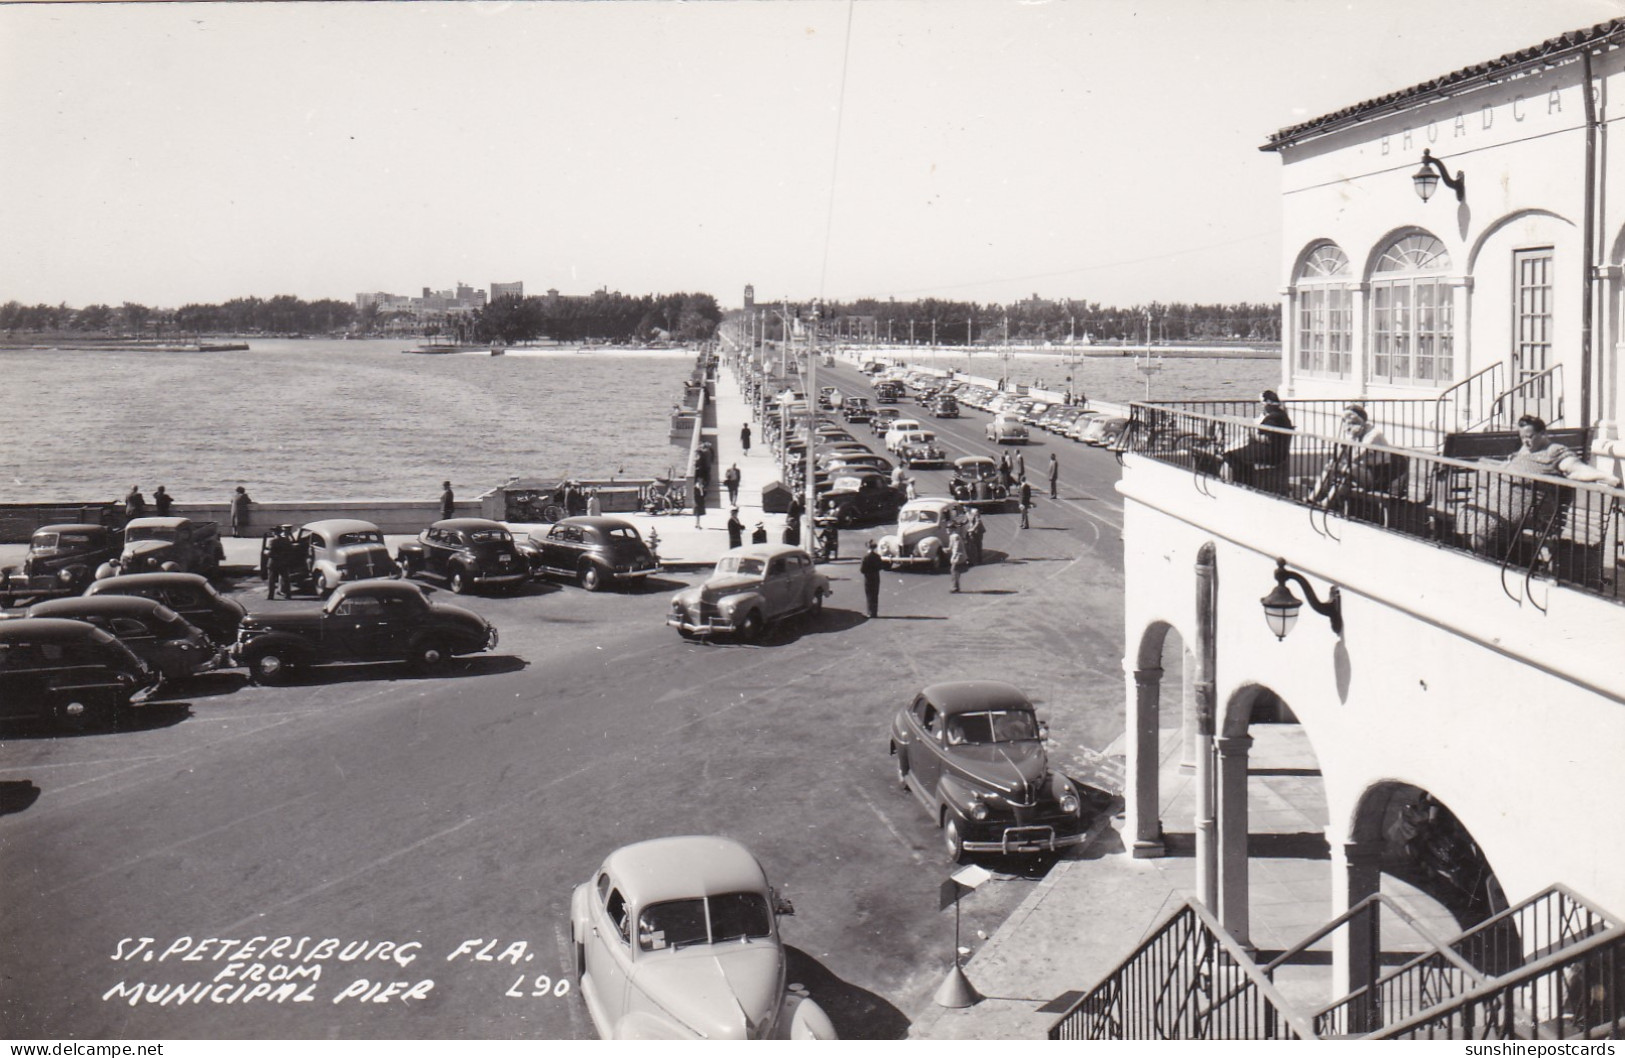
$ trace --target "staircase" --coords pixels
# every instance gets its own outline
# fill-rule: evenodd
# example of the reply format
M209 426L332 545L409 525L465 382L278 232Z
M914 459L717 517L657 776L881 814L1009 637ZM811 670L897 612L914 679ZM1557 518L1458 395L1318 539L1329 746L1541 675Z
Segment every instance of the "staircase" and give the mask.
M1538 1040L1625 1038L1625 926L1562 885L1555 885L1451 938L1439 940L1390 897L1374 894L1261 967L1198 902L1188 901L1099 984L1067 1010L1048 1031L1050 1039L1305 1039L1362 1038ZM1295 1008L1273 984L1274 973L1335 932L1347 929L1351 962L1366 968L1364 985L1313 1012ZM1380 922L1385 911L1400 918L1429 948L1381 974Z

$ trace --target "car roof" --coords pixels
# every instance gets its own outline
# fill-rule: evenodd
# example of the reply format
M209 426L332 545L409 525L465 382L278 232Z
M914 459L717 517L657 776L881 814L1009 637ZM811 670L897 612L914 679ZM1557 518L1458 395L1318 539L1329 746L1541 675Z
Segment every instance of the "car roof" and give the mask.
M41 602L30 606L27 612L31 617L58 617L75 620L75 614L90 614L112 616L122 614L150 616L157 610L169 610L161 602L138 596L108 595L69 597Z
M61 523L41 526L33 530L34 534L49 532L61 533L72 532L111 532L110 527L91 523Z
M86 593L91 594L123 587L163 586L183 584L194 587L207 586L208 582L206 578L198 574L179 572L157 572L153 573L126 574L93 581Z
M28 618L24 617L0 621L0 641L6 642L29 641L70 641L87 639L100 640L112 639L105 632L81 621L59 618Z
M637 908L664 901L743 891L766 891L766 874L752 853L736 840L714 836L681 836L655 839L626 846L612 852L603 864L627 899Z
M558 521L555 525L570 525L594 528L604 532L608 532L621 528L630 528L636 531L636 527L629 520L608 516L572 516Z
M380 532L379 527L373 523L357 519L334 518L309 522L303 526L304 530L332 534L339 534L351 532Z
M487 519L466 517L441 520L433 523L429 528L434 528L457 531L474 531L494 529L506 530L508 527L502 523Z
M966 456L955 459L954 466L991 465L995 464L995 460L990 457L984 456Z
M789 553L805 553L802 548L794 545L779 543L769 543L765 544L748 544L726 553L731 556L741 556L769 558Z
M132 526L173 528L191 522L188 518L169 516L162 517L152 516L133 519L126 523L126 529Z
M974 680L938 683L928 686L919 692L928 699L942 712L949 715L998 709L1018 709L1031 711L1034 705L1017 687L1005 682L994 680Z
M334 597L365 596L414 596L420 598L425 598L421 585L414 581L368 579L341 583L335 590Z
M923 509L940 510L949 505L957 504L959 502L949 497L922 497L908 502L904 509L918 510Z

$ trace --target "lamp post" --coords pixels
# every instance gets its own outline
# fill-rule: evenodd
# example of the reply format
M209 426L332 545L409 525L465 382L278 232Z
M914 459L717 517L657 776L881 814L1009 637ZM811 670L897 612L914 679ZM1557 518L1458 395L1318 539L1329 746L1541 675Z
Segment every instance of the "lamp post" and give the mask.
M815 476L817 413L818 326L821 314L821 303L815 299L812 306L810 339L806 355L807 369L806 401L808 416L808 426L806 442L804 490L805 494L804 507L805 526L802 542L810 554L814 549L815 512Z
M1329 590L1327 599L1323 602L1302 574L1287 569L1286 559L1279 557L1275 574L1276 587L1260 600L1269 629L1281 641L1295 626L1302 603L1287 585L1289 581L1296 583L1304 590L1311 608L1329 619L1334 633L1341 636L1343 630L1340 589L1334 585Z
M1458 171L1453 179L1442 163L1431 155L1430 150L1424 149L1421 166L1412 177L1414 189L1424 203L1429 201L1441 180L1446 187L1455 191L1459 203L1465 202L1465 181L1464 172Z

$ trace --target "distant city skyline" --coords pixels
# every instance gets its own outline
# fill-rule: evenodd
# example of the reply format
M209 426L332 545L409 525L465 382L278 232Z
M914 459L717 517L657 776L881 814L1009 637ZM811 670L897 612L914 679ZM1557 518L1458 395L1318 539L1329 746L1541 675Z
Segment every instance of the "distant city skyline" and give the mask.
M1257 149L1276 130L1625 13L1609 0L1483 1L1470 8L1439 0L1369 0L1356 6L1311 0L1096 0L801 3L295 4L4 4L0 17L0 302L175 306L248 297L353 298L358 291L420 290L424 274L505 274L533 290L709 293L731 308L753 282L760 299L928 298L1009 303L1034 295L1114 304L1271 302L1281 286L1279 160Z

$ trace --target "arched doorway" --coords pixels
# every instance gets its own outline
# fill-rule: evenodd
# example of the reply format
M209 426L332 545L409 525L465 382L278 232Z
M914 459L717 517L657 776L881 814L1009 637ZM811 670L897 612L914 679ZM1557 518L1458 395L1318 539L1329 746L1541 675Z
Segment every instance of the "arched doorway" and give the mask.
M1126 730L1130 788L1126 797L1128 831L1132 839L1132 854L1138 858L1161 856L1167 851L1163 823L1165 795L1160 774L1169 761L1188 767L1193 762L1198 728L1194 690L1194 658L1178 630L1165 621L1156 621L1145 629L1133 658L1125 664L1132 720ZM1164 701L1178 704L1178 708L1164 708Z

